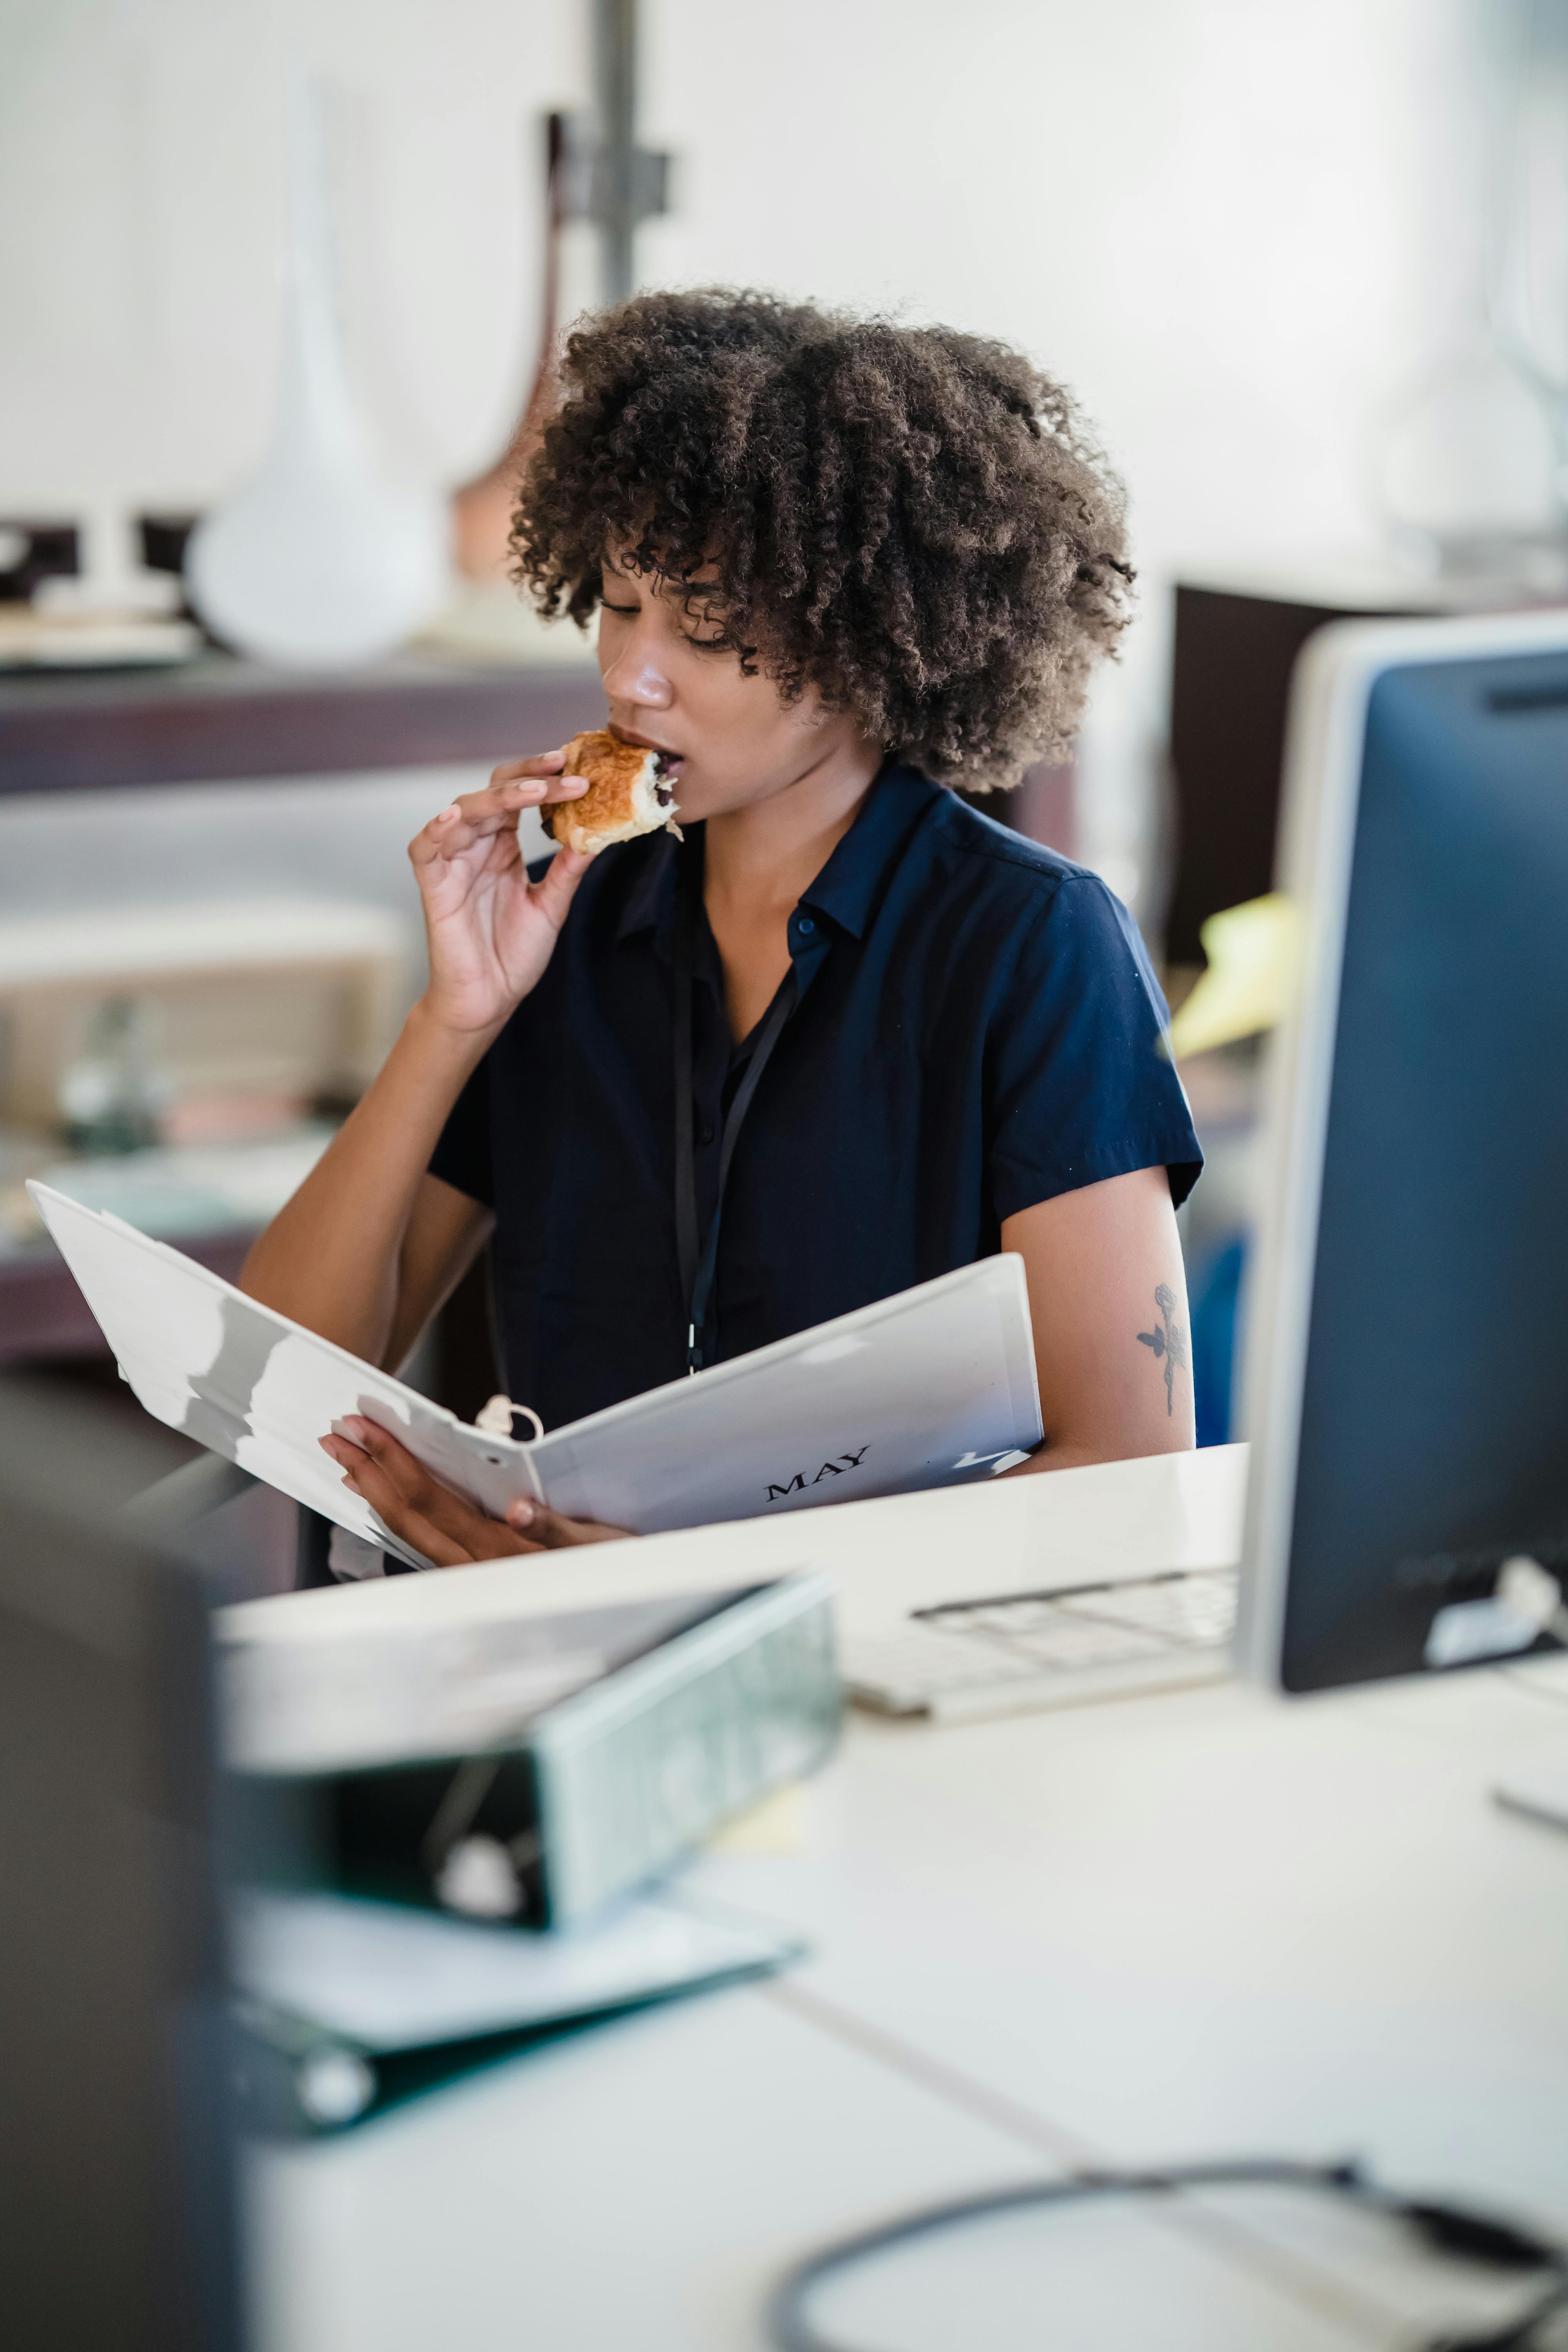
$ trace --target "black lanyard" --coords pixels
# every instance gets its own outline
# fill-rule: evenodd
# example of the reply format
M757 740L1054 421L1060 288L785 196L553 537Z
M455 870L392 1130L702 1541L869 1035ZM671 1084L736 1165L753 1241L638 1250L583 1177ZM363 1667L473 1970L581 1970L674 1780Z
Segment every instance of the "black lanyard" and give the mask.
M699 1243L700 1215L695 1171L694 1132L697 1112L693 1060L693 979L700 882L682 878L673 947L674 1007L675 1181L678 1256L682 1295L687 1304L687 1370L693 1374L710 1360L718 1336L709 1327L723 1201L736 1140L768 1062L796 999L795 969L784 978L759 1027L749 1061L724 1120L720 1152L718 1195L705 1241Z

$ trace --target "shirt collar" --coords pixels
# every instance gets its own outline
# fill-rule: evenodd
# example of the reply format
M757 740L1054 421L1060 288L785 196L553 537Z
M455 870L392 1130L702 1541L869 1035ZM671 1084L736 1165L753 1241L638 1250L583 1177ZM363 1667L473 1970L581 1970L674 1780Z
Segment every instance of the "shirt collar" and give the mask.
M891 865L914 824L942 790L911 769L889 764L873 782L851 827L836 846L824 868L802 895L801 902L858 939L864 937ZM657 944L665 945L673 914L679 848L674 839L666 835L655 843L624 907L616 935L622 941L638 931L653 929Z
M839 841L825 866L803 894L801 901L858 939L864 937L893 862L913 827L942 789L912 770L889 764L876 779L848 832Z

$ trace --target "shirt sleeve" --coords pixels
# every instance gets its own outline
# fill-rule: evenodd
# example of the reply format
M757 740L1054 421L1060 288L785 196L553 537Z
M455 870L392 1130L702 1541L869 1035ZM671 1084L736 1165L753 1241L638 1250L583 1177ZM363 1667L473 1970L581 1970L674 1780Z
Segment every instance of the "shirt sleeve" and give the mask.
M494 1188L490 1138L489 1098L489 1062L487 1055L469 1077L452 1109L429 1160L428 1171L483 1205L494 1207Z
M1130 913L1097 877L1078 872L1063 877L1025 939L989 1037L990 1182L998 1222L1046 1199L1144 1167L1164 1166L1176 1205L1187 1198L1204 1160L1185 1096L1167 1050L1168 1009Z

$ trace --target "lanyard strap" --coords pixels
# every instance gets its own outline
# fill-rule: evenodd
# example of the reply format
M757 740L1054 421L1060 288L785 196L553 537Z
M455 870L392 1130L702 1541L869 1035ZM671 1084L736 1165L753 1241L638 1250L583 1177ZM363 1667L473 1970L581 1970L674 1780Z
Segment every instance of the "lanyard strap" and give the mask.
M685 887L681 893L673 947L674 997L675 1156L677 1244L681 1289L688 1309L687 1349L689 1372L697 1372L708 1362L717 1336L708 1330L723 1202L736 1141L766 1066L796 998L794 967L782 982L763 1018L746 1068L725 1118L721 1143L718 1195L706 1239L699 1245L700 1216L695 1170L694 1130L697 1113L693 1051L693 981L698 908L696 888Z

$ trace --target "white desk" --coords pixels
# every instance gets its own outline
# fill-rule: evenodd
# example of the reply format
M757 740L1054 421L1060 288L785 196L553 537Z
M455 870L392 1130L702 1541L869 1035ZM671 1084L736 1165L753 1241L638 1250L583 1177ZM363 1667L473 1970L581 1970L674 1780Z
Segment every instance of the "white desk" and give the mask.
M1464 2191L1568 2231L1568 1840L1497 1811L1486 1792L1500 1766L1568 1739L1568 1664L1279 1703L1233 1685L954 1729L854 1721L839 1759L807 1793L798 1851L705 1858L697 1883L806 1930L816 1957L783 1980L629 2020L520 2059L333 2142L258 2155L253 2198L266 2352L531 2346L716 2352L757 2347L763 2289L792 2254L907 2204L1059 2166L1237 2153L1363 2154L1394 2181ZM1123 2218L1020 2225L906 2257L865 2305L864 2339L902 2347L1037 2342L1043 2298L1070 2342L1131 2342L1157 2314L1162 2346L1328 2347L1383 2344L1428 2290L1394 2283L1346 2296L1313 2249L1276 2247L1266 2226L1227 2242ZM771 1564L809 1549L853 1589L913 1552L924 1566L1060 1571L1223 1554L1236 1538L1236 1454L1035 1479L603 1551L595 1576L666 1577L672 1547ZM1126 2335L1089 2331L1112 2277L1125 2298Z

